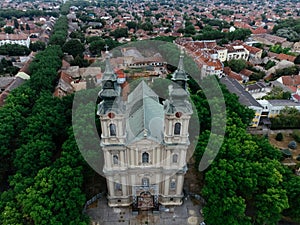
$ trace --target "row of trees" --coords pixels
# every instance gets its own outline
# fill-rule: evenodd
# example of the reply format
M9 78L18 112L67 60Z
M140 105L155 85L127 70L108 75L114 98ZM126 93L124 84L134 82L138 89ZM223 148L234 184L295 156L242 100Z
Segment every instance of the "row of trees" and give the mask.
M300 33L300 20L298 19L294 19L290 17L289 19L278 21L278 22L274 27L273 29L273 33L279 36L287 38L288 41L293 41L295 42L300 40L299 31Z
M68 21L66 16L63 16L59 17L55 24L53 31L53 33L50 38L49 41L49 45L58 45L62 47L64 44L68 34L66 27L68 27Z
M273 118L271 118L271 128L274 129L284 129L299 128L300 126L300 114L298 110L294 108L286 108L282 110L279 115Z
M32 19L30 20L33 20L33 16L49 16L58 17L60 13L52 11L34 10L25 10L27 11L12 9L1 9L0 12L0 17L10 19L15 18L13 17L19 18L24 17L28 17Z
M25 46L17 44L5 44L0 46L0 55L17 56L24 56L29 54L30 53L30 49Z
M0 157L1 161L0 170L0 223L5 225L12 224L78 224L83 225L88 224L88 219L82 213L82 209L85 202L85 195L83 191L83 184L84 180L83 173L89 169L78 150L71 128L71 112L73 95L60 99L52 96L58 78L57 72L61 65L63 54L61 46L55 44L58 39L53 38L49 47L37 54L29 69L31 74L30 80L10 93L3 108L0 108ZM55 34L64 34L67 29L67 23L63 23L64 18L57 20L62 22L55 25ZM59 44L65 44L58 41Z
M244 40L248 38L251 34L251 32L249 29L245 29L241 28L231 32L221 32L223 31L213 29L211 26L208 25L204 27L204 28L200 33L200 34L195 36L194 39L197 40L221 40L219 44L225 44L229 42L229 41L240 40Z

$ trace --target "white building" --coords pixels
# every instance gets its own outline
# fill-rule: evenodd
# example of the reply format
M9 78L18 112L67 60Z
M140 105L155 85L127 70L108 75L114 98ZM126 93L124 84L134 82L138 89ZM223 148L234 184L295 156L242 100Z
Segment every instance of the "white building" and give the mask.
M282 110L286 108L287 107L293 107L300 111L300 103L295 102L290 100L258 100L258 101L262 106L264 110L264 111L267 115L268 118L272 118L278 116Z
M249 55L249 51L243 46L242 45L239 45L235 46L228 46L227 49L228 50L227 53L227 61L231 60L232 59L241 59L248 60Z
M0 46L7 44L16 44L25 46L29 48L30 43L30 39L29 35L23 34L0 34Z

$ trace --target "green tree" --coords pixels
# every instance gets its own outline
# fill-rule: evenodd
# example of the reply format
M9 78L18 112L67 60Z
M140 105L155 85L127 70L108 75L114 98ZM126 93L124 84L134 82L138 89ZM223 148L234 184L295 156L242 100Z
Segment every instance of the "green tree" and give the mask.
M78 31L74 31L70 33L69 37L75 39L79 39L83 44L85 41L85 37L83 33L84 32Z
M126 28L118 28L112 32L111 33L112 36L116 39L123 37L128 37L128 29Z
M12 27L8 26L4 28L4 32L8 34L13 34L14 33L14 29Z
M185 33L188 34L194 35L196 33L194 25L191 24L191 25L186 26L186 28L184 30Z
M137 23L133 21L130 21L126 23L126 25L128 28L128 30L133 29L135 29L136 31L137 27Z
M28 30L30 30L30 27L28 23L26 23L25 29Z
M84 45L77 39L72 39L68 41L63 45L62 50L67 53L73 56L74 57L78 56L76 55L82 56L83 54L84 49L85 51Z
M284 211L284 215L288 216L297 221L300 221L300 205L299 201L300 191L300 178L289 172L286 176L285 183L284 181L283 188L286 190L288 198L289 206L289 208Z
M267 70L271 68L277 64L273 61L270 60L266 63L265 68Z
M146 22L142 24L139 26L139 27L144 30L147 31L153 31L153 26L151 22Z
M300 131L298 130L294 130L292 134L292 136L296 142L297 141L299 144L300 142Z
M283 139L283 134L280 132L279 134L278 132L275 138L277 141L282 141Z
M88 61L89 60L87 60L82 57L78 55L77 55L73 61L71 62L71 66L87 67L90 65Z
M294 63L296 64L300 64L300 55L299 55L295 58Z
M37 42L31 42L29 47L30 49L31 50L35 52L37 51L41 51L45 49L46 48L46 44L44 42L40 41L35 41Z
M19 24L17 19L12 20L14 21L14 28L19 29Z
M101 51L105 49L104 46L105 48L105 42L102 38L102 40L94 41L90 43L89 48L90 52L93 54L97 55L101 55Z
M65 42L66 38L65 34L61 32L62 33L56 32L58 33L54 33L50 38L49 41L49 45L56 45L63 46Z
M231 69L236 72L239 73L239 72L247 67L247 62L245 60L241 59L233 59L229 61L228 64Z
M281 87L273 87L271 91L268 93L267 94L267 95L262 98L265 99L270 100L273 99L290 99L291 95L291 93L289 92L284 91Z
M240 29L236 29L236 30L232 32L228 32L227 34L227 38L231 41L236 40L240 40L244 41L245 40L251 35L251 31L249 29L245 29L241 28Z

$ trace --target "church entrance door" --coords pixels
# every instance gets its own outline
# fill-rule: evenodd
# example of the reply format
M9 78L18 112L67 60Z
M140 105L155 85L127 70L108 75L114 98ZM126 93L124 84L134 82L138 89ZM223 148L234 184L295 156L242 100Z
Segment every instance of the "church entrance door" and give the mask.
M143 210L148 210L153 208L154 206L154 198L151 194L150 192L142 192L138 198L138 209Z

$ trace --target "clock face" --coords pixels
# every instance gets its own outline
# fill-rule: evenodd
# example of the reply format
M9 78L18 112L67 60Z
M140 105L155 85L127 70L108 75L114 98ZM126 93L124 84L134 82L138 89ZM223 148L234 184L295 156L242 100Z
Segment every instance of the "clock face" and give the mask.
M113 112L109 112L108 115L108 117L112 119L113 117L114 119L115 115Z
M176 112L175 115L178 119L179 118L182 116L182 112Z

